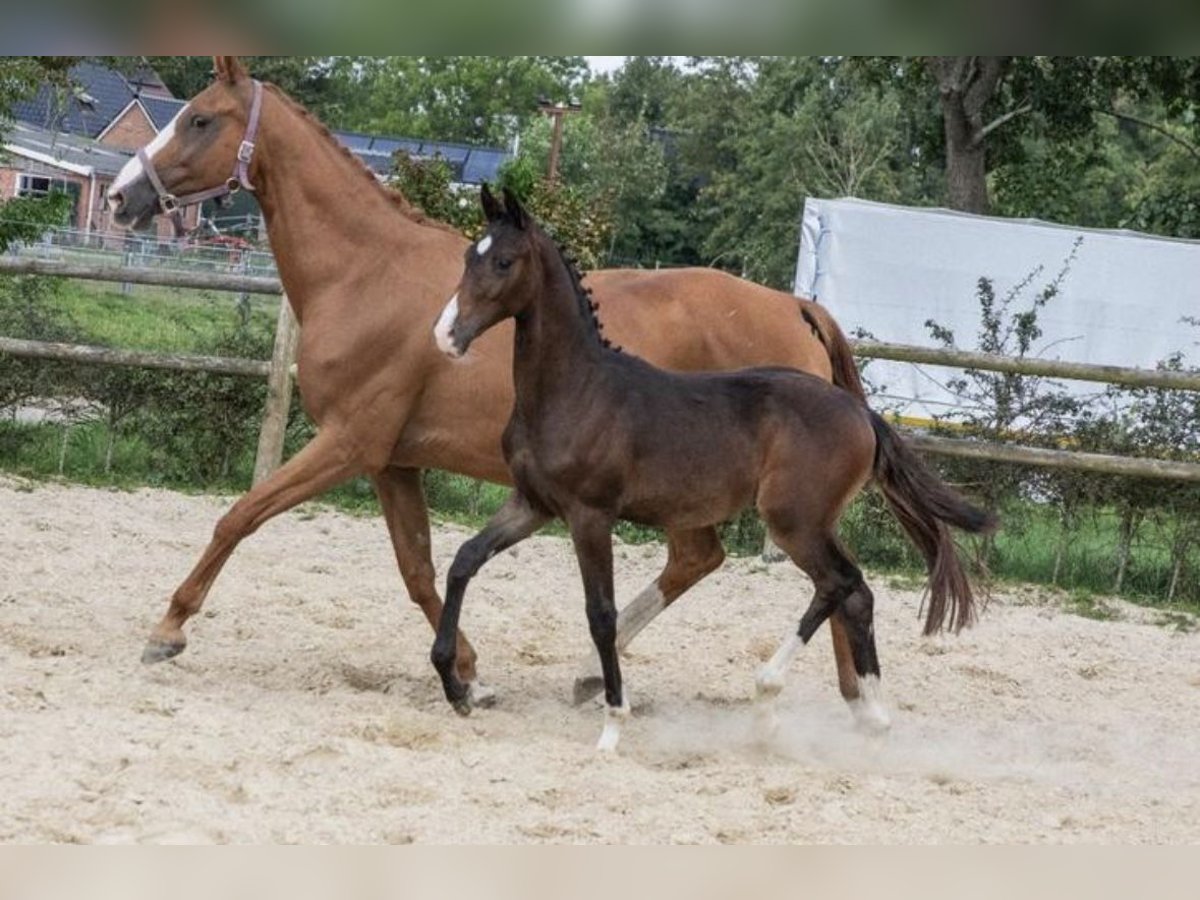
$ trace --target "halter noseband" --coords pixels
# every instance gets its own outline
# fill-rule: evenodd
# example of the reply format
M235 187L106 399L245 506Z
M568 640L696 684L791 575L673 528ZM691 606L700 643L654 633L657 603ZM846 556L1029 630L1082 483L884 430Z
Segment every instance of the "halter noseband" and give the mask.
M157 195L157 200L160 210L172 219L177 237L182 237L186 232L183 223L183 211L186 207L209 200L234 194L242 188L253 193L256 188L250 183L248 168L253 156L260 115L263 89L262 83L256 79L252 81L253 95L246 131L238 149L235 166L231 176L222 184L213 188L178 197L166 190L151 160L144 147L138 150L136 155Z

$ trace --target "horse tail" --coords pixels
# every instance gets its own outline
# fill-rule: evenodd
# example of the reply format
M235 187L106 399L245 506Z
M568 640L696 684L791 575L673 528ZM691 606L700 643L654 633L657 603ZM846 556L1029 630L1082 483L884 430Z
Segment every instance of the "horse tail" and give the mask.
M801 316L813 330L825 348L830 360L833 384L853 394L865 403L867 398L850 345L840 327L827 310L815 302L801 299Z
M924 633L930 635L943 629L947 622L955 632L974 623L976 615L974 594L948 526L953 526L969 533L978 534L993 531L998 523L993 515L970 504L932 471L884 419L873 411L868 411L876 438L874 475L891 509L912 542L924 556L929 576L929 598Z

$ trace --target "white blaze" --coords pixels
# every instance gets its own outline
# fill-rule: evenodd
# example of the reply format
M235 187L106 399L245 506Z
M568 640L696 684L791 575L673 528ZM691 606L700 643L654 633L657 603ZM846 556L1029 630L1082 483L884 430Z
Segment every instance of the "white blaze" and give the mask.
M490 234L485 236L476 244L476 251L479 256L486 254L492 245L492 238Z
M462 354L455 345L451 336L451 332L456 322L458 315L458 297L457 292L447 304L441 314L435 326L434 333L438 347L444 354L456 358Z
M118 174L108 192L109 199L113 199L114 195L126 188L144 173L144 167L136 154L127 161ZM177 121L188 110L185 105L145 148L146 156L153 161L155 155L167 145L174 135Z

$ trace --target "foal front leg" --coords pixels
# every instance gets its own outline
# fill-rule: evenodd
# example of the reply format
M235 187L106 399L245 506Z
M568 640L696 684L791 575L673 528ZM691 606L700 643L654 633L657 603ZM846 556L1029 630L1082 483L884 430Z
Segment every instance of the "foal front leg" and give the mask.
M720 566L726 556L715 527L707 527L691 530L667 530L668 556L666 565L661 574L618 613L616 644L619 652L623 652L638 633L695 584ZM596 661L594 657L589 659L590 669L575 679L573 696L575 704L580 704L599 694L603 687L603 678L594 668Z
M217 523L211 541L193 569L173 594L166 614L152 632L142 656L143 663L155 663L178 655L186 647L186 638L182 629L187 620L198 612L222 567L239 543L271 518L357 474L361 470L345 451L341 435L331 431L322 431L271 476L242 496Z
M568 521L583 581L589 627L599 658L603 675L606 704L604 729L597 744L597 751L614 752L619 742L621 725L629 717L630 705L623 687L617 649L617 612L615 603L611 536L613 518L587 509L572 515Z
M519 491L513 491L504 505L489 521L481 532L463 544L458 551L448 573L445 601L436 630L436 636L431 652L431 660L441 679L447 699L461 716L469 714L473 705L470 689L458 677L456 669L458 622L467 584L489 558L525 539L549 520L549 516L535 509Z

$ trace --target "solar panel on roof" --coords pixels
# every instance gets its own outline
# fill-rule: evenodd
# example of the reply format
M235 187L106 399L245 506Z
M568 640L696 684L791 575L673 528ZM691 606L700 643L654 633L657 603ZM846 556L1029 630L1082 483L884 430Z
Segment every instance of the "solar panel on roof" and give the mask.
M425 155L438 156L452 163L456 163L460 165L465 162L470 152L470 148L430 141L423 144L422 151Z
M345 146L354 151L365 151L370 149L373 138L368 135L340 132L334 132L335 137Z
M472 150L463 168L462 182L470 184L480 184L484 182L496 180L500 169L507 158L507 154L502 151L478 148Z
M390 155L400 148L406 142L399 139L377 137L373 137L370 146L372 152Z

